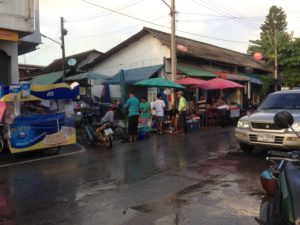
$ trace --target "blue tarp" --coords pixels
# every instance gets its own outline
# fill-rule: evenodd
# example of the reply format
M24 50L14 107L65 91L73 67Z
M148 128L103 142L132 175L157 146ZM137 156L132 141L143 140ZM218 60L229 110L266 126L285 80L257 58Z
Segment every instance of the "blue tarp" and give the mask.
M125 81L126 84L130 84L143 80L148 79L157 72L162 69L164 65L154 65L156 66L151 66L138 68L126 70L123 70ZM120 71L116 74L109 80L104 81L104 83L111 84L120 84L120 78L122 71Z

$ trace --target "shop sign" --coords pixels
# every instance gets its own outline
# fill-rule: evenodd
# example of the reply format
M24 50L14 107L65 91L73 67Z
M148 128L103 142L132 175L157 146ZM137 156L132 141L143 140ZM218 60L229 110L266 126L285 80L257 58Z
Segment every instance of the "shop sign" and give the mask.
M19 40L18 35L18 33L13 31L11 31L0 29L0 40L15 41L17 42Z
M262 85L262 80L260 78L254 77L250 77L251 84L252 83L258 84Z

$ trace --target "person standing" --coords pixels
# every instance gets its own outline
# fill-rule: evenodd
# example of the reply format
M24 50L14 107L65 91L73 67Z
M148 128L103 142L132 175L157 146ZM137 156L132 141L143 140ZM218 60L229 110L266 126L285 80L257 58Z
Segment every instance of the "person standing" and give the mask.
M217 110L219 125L223 128L225 125L225 119L227 111L229 107L227 104L227 103L226 99L222 96L221 96L218 101L217 104Z
M136 141L137 139L138 128L139 110L139 100L135 97L133 93L131 93L129 94L129 98L126 102L124 106L126 108L128 108L128 117L129 115L128 121L128 125L129 141Z
M185 135L187 132L186 118L187 102L185 98L183 97L183 93L182 91L178 91L177 93L179 101L178 107L179 117L180 127L182 133L183 131Z
M142 123L144 127L146 127L149 120L151 116L151 112L150 114L151 108L151 104L147 101L145 97L142 97L141 100L140 107L139 105L141 113L140 116L141 125Z
M160 98L162 98L161 94L157 94L157 98L155 102L154 101L153 109L155 109L155 116L156 120L159 125L159 134L163 134L163 130L164 116L164 111L166 107L165 102Z

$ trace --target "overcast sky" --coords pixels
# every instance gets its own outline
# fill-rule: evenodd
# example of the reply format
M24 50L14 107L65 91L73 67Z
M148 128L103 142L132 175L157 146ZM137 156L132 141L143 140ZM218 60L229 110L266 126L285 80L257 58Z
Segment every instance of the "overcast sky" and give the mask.
M145 26L164 31L169 32L170 23L169 8L164 4L162 0L40 0L40 27L41 33L60 42L60 16L65 18L65 28L69 31L65 38L66 56L92 49L105 52L134 34L139 31ZM245 53L248 46L249 40L258 39L260 31L259 27L264 21L269 9L273 4L283 8L287 15L288 25L288 32L294 31L294 36L300 36L300 16L298 13L300 10L300 3L295 0L242 0L176 0L177 22L177 30L176 34L182 36L241 52ZM47 39L43 38L38 50L19 57L19 62L28 64L47 65L57 58L61 58L61 50L59 45ZM109 8L128 15L144 20L140 21L107 10L101 7ZM164 0L169 4L171 0ZM149 21L152 23L145 23Z

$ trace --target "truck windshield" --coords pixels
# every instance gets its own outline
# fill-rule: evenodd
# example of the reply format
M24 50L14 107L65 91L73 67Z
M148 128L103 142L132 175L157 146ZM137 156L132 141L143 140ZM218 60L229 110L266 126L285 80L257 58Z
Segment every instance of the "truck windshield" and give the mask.
M296 110L300 110L300 93L284 93L280 94L273 94L268 96L258 109L260 110L275 109L283 109Z

